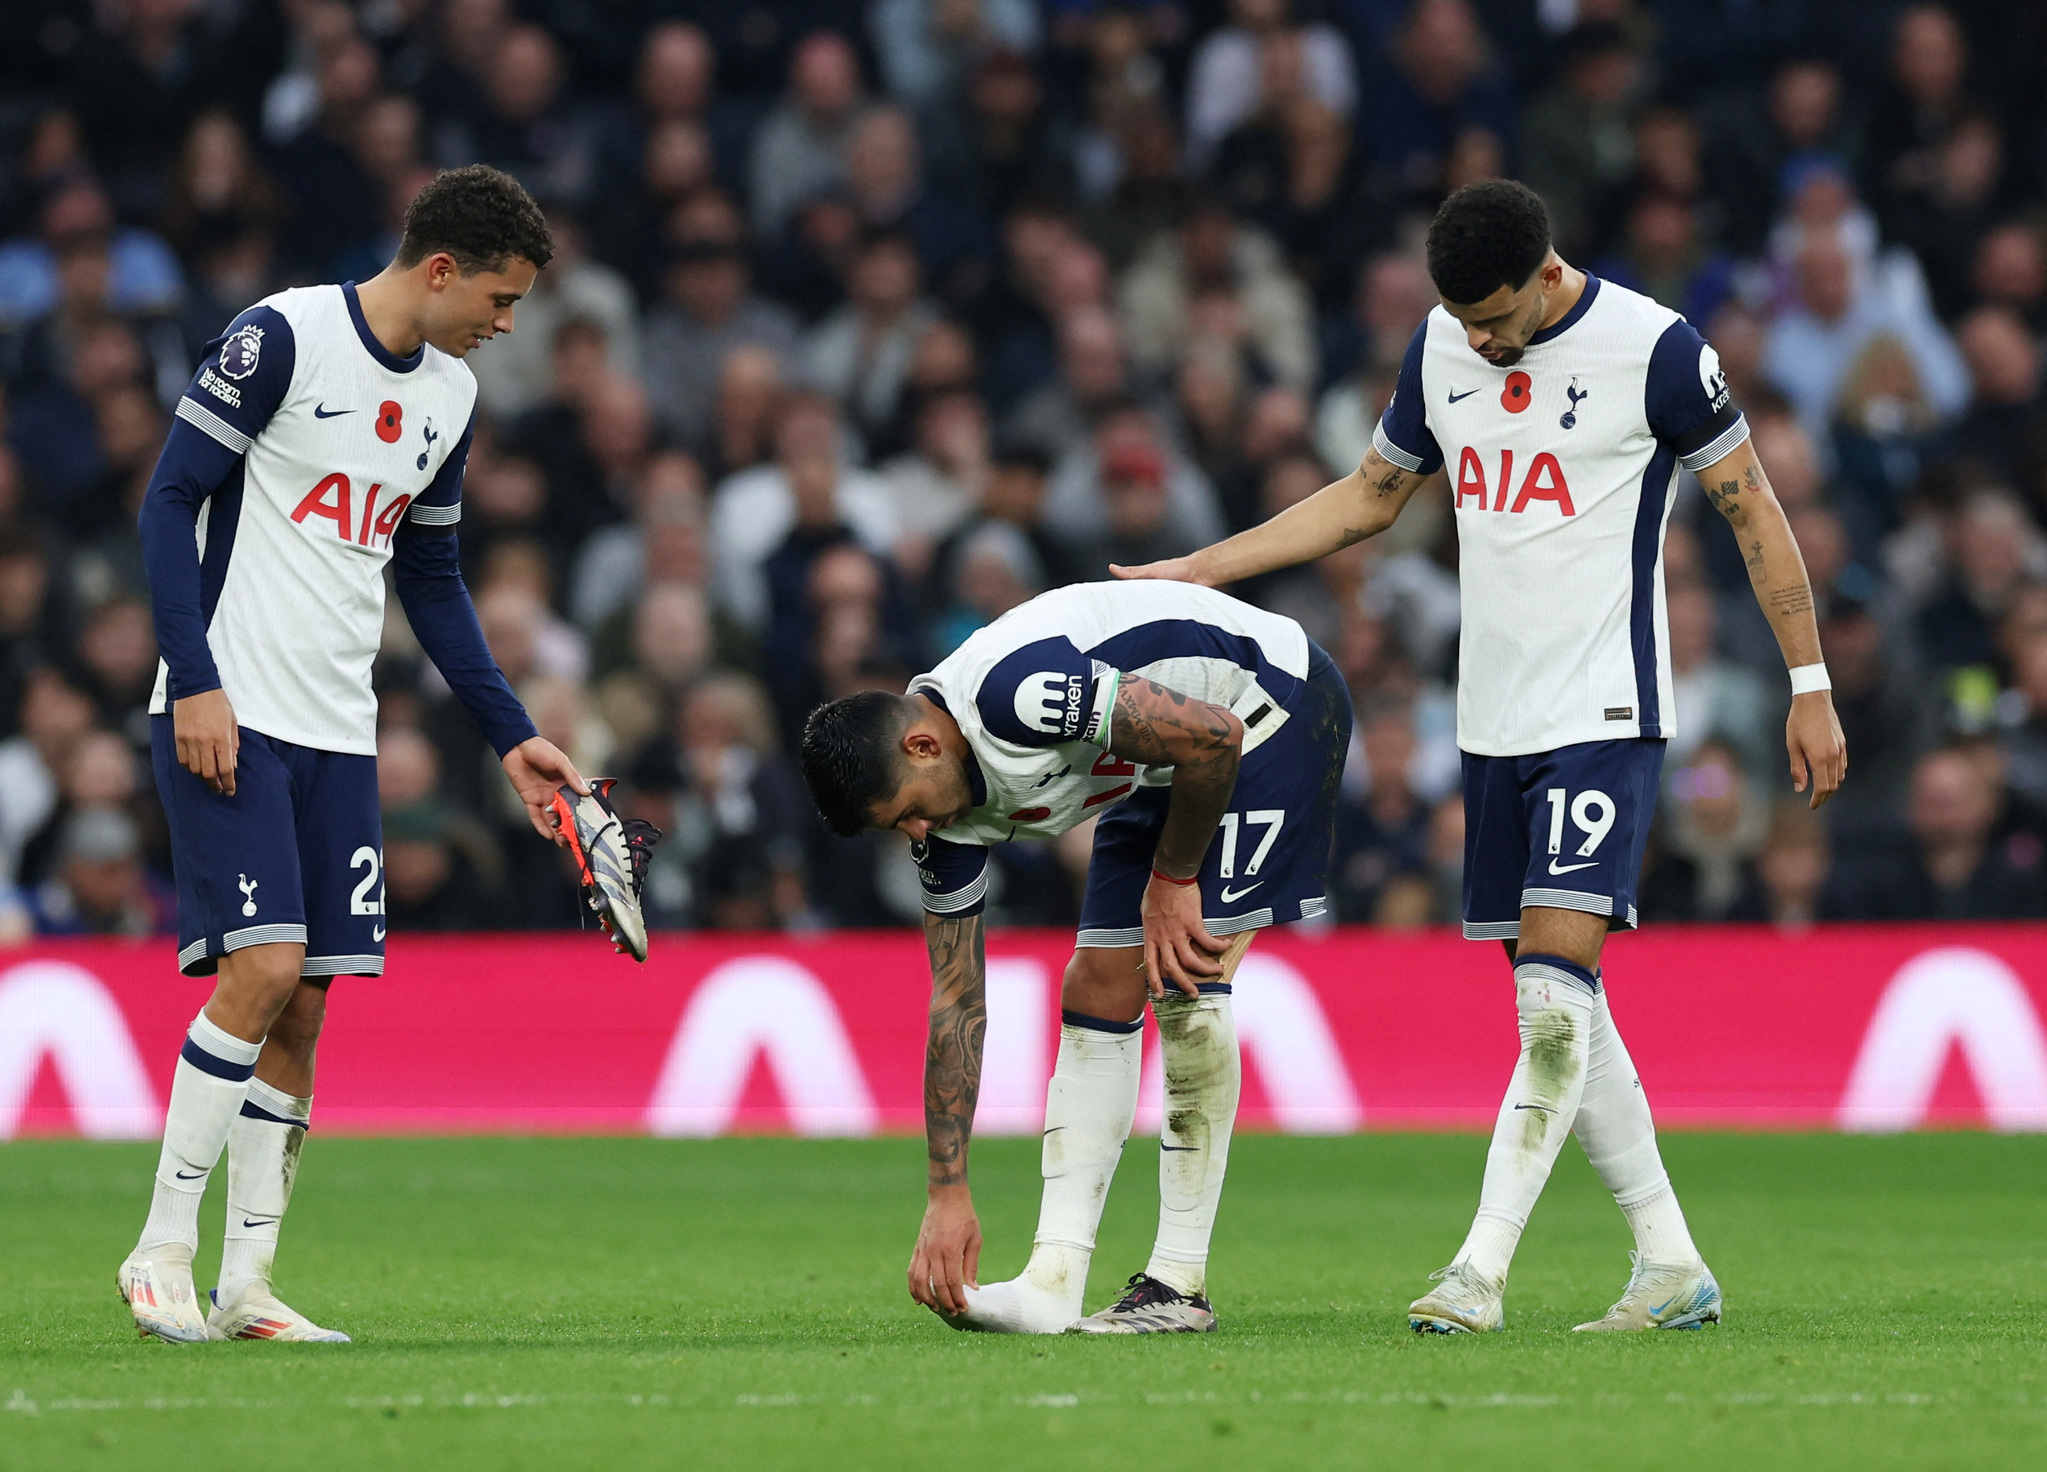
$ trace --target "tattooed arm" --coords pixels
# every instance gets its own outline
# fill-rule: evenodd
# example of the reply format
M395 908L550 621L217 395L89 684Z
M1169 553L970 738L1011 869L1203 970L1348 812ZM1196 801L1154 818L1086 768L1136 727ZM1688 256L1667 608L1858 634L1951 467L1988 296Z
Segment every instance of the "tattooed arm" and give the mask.
M1119 683L1111 716L1108 749L1117 756L1148 766L1171 766L1174 770L1167 815L1153 858L1153 872L1142 903L1146 981L1153 995L1162 997L1168 980L1190 996L1196 993L1199 979L1220 976L1222 967L1212 958L1227 950L1228 941L1209 936L1202 922L1200 889L1192 880L1197 874L1234 790L1241 754L1244 726L1228 709L1184 695L1140 676L1125 674Z
M1319 558L1386 530L1426 477L1391 464L1375 448L1369 451L1359 468L1265 522L1191 555L1131 568L1111 566L1116 577L1170 579L1217 587L1274 570Z
M1745 439L1734 451L1697 474L1712 505L1726 518L1734 532L1758 602L1771 624L1788 668L1818 663L1822 658L1813 594L1803 561L1784 511L1776 499L1750 441ZM1837 790L1848 768L1844 737L1828 690L1794 696L1785 734L1794 790L1810 792L1810 806L1816 809Z
M981 1072L986 1021L984 923L982 915L951 917L926 913L925 931L933 981L924 1083L928 1163L928 1203L908 1274L911 1297L940 1313L955 1314L965 1310L964 1286L976 1282L982 1238L968 1183L967 1158Z

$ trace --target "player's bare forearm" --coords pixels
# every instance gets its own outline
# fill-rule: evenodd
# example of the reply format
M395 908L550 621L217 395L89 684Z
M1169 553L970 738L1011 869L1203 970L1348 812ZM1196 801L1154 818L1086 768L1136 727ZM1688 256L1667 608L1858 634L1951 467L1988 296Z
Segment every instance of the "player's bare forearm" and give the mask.
M1823 663L1813 591L1792 530L1749 441L1745 442L1699 475L1711 503L1726 518L1734 532L1757 600L1772 628L1789 669ZM1795 790L1810 791L1810 806L1818 808L1839 788L1848 768L1845 740L1828 690L1794 695L1785 733L1789 766Z
M924 1099L929 1167L928 1184L933 1192L966 1185L969 1146L981 1075L986 1018L984 920L978 915L956 918L925 915L925 930L932 977L924 1084Z
M1168 981L1192 996L1201 980L1221 974L1212 957L1227 946L1205 932L1200 887L1193 883L1234 791L1242 750L1243 724L1226 708L1195 699L1135 674L1120 679L1110 720L1109 751L1148 766L1172 766L1174 773L1166 819L1153 855L1153 871L1140 906L1144 929L1144 966L1147 988L1157 998Z
M1359 468L1263 523L1184 558L1137 568L1115 568L1118 577L1171 578L1217 587L1322 557L1389 528L1424 477L1393 465L1371 449Z
M1805 566L1785 514L1749 442L1745 443L1699 475L1710 502L1728 521L1736 537L1758 603L1769 620L1789 668L1822 660L1812 593Z
M1228 709L1181 694L1145 677L1127 674L1121 677L1111 715L1109 751L1147 766L1172 766L1174 775L1167 817L1154 856L1154 868L1175 880L1195 876L1234 791L1241 755L1243 724Z

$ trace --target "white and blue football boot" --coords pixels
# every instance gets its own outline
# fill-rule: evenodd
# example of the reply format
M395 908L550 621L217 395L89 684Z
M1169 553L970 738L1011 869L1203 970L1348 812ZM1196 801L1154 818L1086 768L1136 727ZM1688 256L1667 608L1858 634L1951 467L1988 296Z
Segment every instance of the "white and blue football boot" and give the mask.
M1711 1270L1701 1261L1688 1264L1660 1264L1643 1260L1638 1253L1630 1253L1633 1272L1622 1296L1601 1319L1575 1326L1577 1331L1603 1332L1660 1329L1678 1330L1702 1328L1705 1324L1721 1322L1724 1306L1722 1292Z
M1412 1303L1408 1311L1409 1326L1414 1332L1439 1334L1496 1332L1503 1327L1503 1284L1490 1279L1462 1260L1430 1275L1430 1280L1441 1285Z

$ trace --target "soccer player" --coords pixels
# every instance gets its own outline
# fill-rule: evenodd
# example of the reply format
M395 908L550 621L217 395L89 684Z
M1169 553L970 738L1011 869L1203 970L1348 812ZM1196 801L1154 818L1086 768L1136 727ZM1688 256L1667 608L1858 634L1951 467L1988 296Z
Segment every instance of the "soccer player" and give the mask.
M410 205L397 258L371 281L286 290L244 311L207 353L184 397L145 496L140 525L162 660L152 707L154 773L169 824L178 886L181 971L218 977L177 1062L151 1208L137 1246L118 1271L118 1285L141 1333L181 1343L230 1338L345 1341L273 1296L272 1261L311 1112L316 1044L334 977L382 973L385 932L371 668L382 636L386 563L420 644L488 737L541 834L560 841L544 815L559 787L590 790L565 756L538 734L489 653L458 568L456 530L477 387L462 357L502 331L553 251L540 210L511 177L481 165L440 174ZM224 1146L228 1156L227 1227L219 1287L202 1303L192 1281L199 1204Z
M1458 718L1467 827L1463 912L1467 938L1504 940L1513 966L1522 1046L1493 1134L1476 1219L1462 1248L1408 1313L1416 1332L1496 1331L1512 1253L1566 1135L1573 1129L1634 1231L1636 1267L1620 1300L1587 1330L1687 1328L1720 1319L1723 1295L1692 1239L1657 1148L1649 1106L1609 1009L1599 958L1608 930L1633 929L1635 889L1673 719L1673 683L1664 600L1663 537L1682 469L1696 474L1738 538L1756 595L1790 668L1792 699L1786 734L1791 780L1818 808L1839 786L1847 767L1802 559L1711 348L1676 312L1570 266L1553 252L1544 203L1523 185L1495 180L1460 189L1441 206L1427 239L1427 262L1441 300L1409 343L1395 392L1360 468L1262 525L1190 556L1118 573L1220 585L1318 557L1384 530L1418 488L1446 471L1455 509L1462 597Z
M911 1295L962 1328L1018 1333L1200 1332L1216 1327L1204 1274L1239 1095L1240 1064L1230 1005L1231 979L1257 928L1322 914L1337 791L1351 725L1349 697L1339 672L1297 624L1212 591L1168 582L1070 585L1034 598L978 632L903 695L868 691L818 708L808 722L800 751L806 779L823 817L840 834L893 828L909 836L921 876L933 983L925 1077L929 1201L907 1276ZM1099 814L1075 951L1064 977L1060 1042L1045 1113L1042 1208L1029 1265L1017 1280L979 1285L981 1235L968 1184L968 1154L986 1023L983 930L989 844L1062 833ZM1150 1262L1115 1303L1086 1319L1079 1317L1100 1214L1135 1113L1147 992L1159 1027L1166 1082L1159 1232Z

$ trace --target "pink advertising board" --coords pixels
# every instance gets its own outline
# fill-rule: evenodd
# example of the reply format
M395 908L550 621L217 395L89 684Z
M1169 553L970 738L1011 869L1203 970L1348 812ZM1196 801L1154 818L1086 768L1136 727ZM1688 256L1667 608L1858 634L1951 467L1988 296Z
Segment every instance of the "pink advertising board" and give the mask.
M851 932L817 937L658 935L645 968L609 954L595 935L394 937L387 976L337 982L321 1049L316 1129L336 1133L640 1133L698 1137L738 1131L854 1136L918 1130L927 975L916 932ZM2047 927L1829 927L1794 936L1752 928L1666 929L1614 939L1604 968L1614 1011L1665 1127L1904 1129L1930 1124L2047 1130ZM1316 935L1263 935L1239 975L1235 1010L1246 1056L1244 1127L1294 1132L1487 1127L1516 1054L1511 977L1497 945L1339 928ZM171 945L79 942L15 951L0 961L0 1138L27 1133L146 1139L155 1135L181 1035L209 985L177 976ZM1058 1033L1058 985L1071 937L1023 930L990 937L988 1049L978 1128L983 1133L1035 1134ZM1158 1088L1153 1047L1138 1128L1156 1128Z

